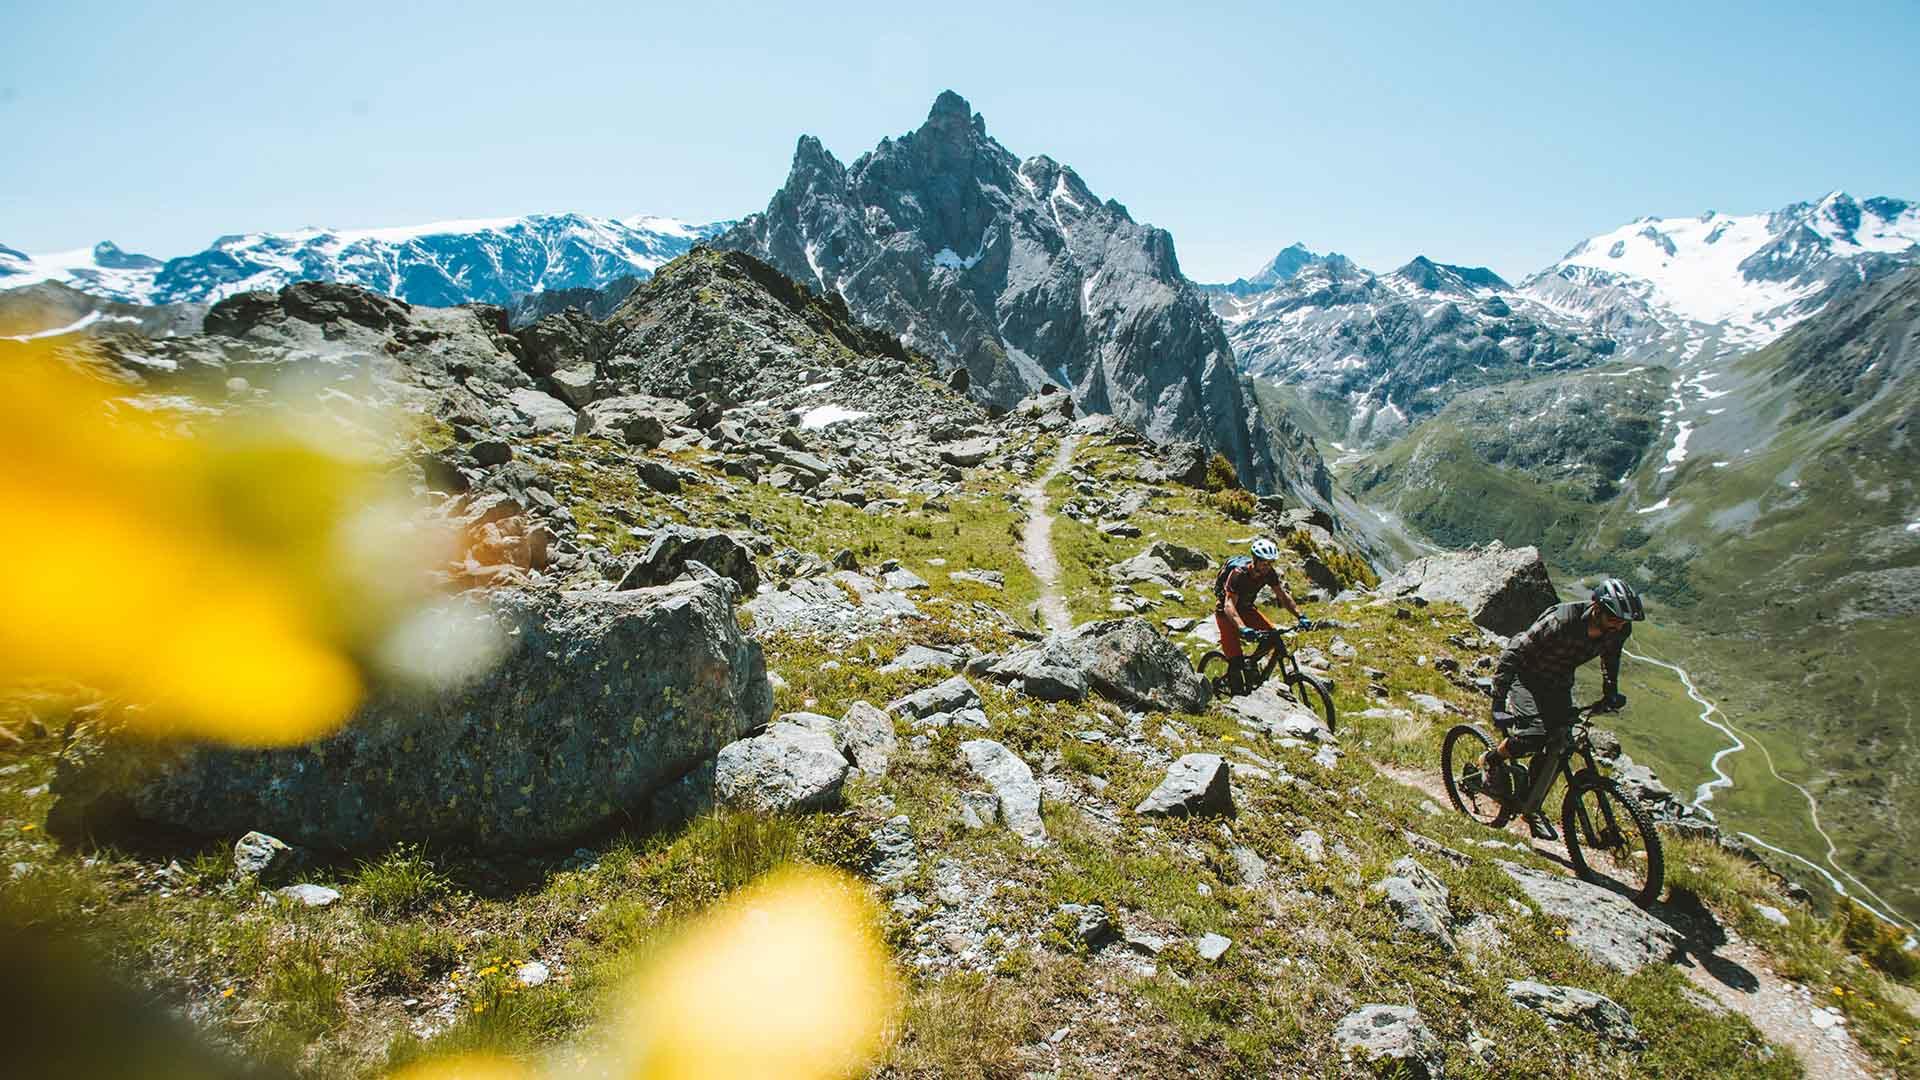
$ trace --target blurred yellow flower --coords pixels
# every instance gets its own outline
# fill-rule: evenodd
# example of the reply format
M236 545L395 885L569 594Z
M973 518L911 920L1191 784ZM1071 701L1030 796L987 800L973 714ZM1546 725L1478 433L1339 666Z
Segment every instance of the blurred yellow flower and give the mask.
M477 1055L466 1055L421 1063L391 1075L387 1080L527 1080L532 1074L525 1068L505 1058Z
M78 373L35 343L0 343L0 493L10 518L0 568L0 685L43 679L76 683L140 705L128 718L138 731L212 738L239 745L292 745L328 733L347 718L363 693L365 657L429 596L426 569L451 551L449 540L417 525L376 453L373 418L291 420L297 413L176 413L128 405L126 388Z
M792 1080L824 1080L858 1071L879 1051L899 993L878 930L878 916L865 889L846 876L814 868L792 868L775 872L702 919L673 941L632 986L627 1029L615 1035L635 1048L635 1057L626 1074L636 1080L741 1080L770 1077Z

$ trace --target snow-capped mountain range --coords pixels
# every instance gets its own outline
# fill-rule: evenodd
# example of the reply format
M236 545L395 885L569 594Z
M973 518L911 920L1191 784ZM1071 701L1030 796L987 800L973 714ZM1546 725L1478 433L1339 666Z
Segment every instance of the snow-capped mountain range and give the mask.
M1639 220L1576 245L1562 260L1513 287L1489 271L1417 259L1390 274L1375 275L1338 256L1320 256L1294 244L1252 277L1206 287L1228 331L1243 371L1304 387L1345 412L1332 426L1357 443L1391 436L1462 390L1539 371L1580 367L1612 359L1691 367L1764 346L1849 291L1920 260L1920 204L1884 197L1857 201L1841 191L1814 202L1797 203L1771 213Z
M1557 313L1614 337L1629 356L1657 359L1677 351L1682 360L1709 359L1764 346L1850 289L1920 259L1920 204L1882 196L1859 201L1838 190L1817 201L1793 204L1771 213L1731 215L1708 212L1692 218L1644 218L1578 244L1557 263L1522 282L1521 293Z
M141 304L208 303L251 289L275 289L298 280L342 281L429 307L473 302L507 303L517 296L565 288L598 287L625 276L649 277L654 269L728 227L731 222L698 225L661 217L606 218L564 213L442 222L406 227L348 230L316 229L223 236L202 252L166 260L125 252L109 242L76 251L34 256L0 245L0 290L51 280L111 300Z

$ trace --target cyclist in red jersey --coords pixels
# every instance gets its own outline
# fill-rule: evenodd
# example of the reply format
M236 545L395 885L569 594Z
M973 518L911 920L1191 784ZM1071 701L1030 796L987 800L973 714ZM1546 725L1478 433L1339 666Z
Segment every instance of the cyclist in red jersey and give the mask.
M1299 610L1293 598L1282 582L1275 563L1278 556L1277 544L1263 536L1254 540L1250 550L1251 558L1243 556L1230 559L1216 581L1216 604L1215 619L1223 652L1231 662L1242 657L1242 640L1275 628L1258 610L1257 597L1263 589L1271 589L1280 605L1294 616L1300 629L1310 628L1312 624Z

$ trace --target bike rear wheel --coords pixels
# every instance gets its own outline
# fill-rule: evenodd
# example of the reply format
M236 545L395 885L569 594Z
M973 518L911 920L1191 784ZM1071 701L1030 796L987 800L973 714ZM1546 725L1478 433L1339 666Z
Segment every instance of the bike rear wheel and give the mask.
M1460 724L1450 729L1444 737L1442 755L1444 783L1449 799L1456 810L1491 828L1502 828L1512 817L1512 811L1487 788L1482 772L1481 759L1495 743L1474 725Z
M1327 685L1314 677L1303 673L1293 673L1288 676L1287 689L1295 701L1321 717L1330 734L1336 730L1336 712L1331 692Z
M1664 856L1659 835L1648 812L1609 778L1588 776L1577 780L1565 796L1562 809L1562 831L1571 861L1580 878L1617 891L1643 907L1657 900L1663 888Z

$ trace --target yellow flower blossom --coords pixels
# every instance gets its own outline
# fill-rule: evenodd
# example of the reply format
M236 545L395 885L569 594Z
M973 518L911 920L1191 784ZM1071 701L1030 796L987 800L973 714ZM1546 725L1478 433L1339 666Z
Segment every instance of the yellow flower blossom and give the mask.
M864 888L843 875L812 868L778 871L699 921L665 949L631 987L625 1032L631 1034L632 1065L616 1074L639 1080L744 1080L763 1077L816 1080L858 1073L881 1047L883 1032L896 1007L897 989L877 930L878 916Z

